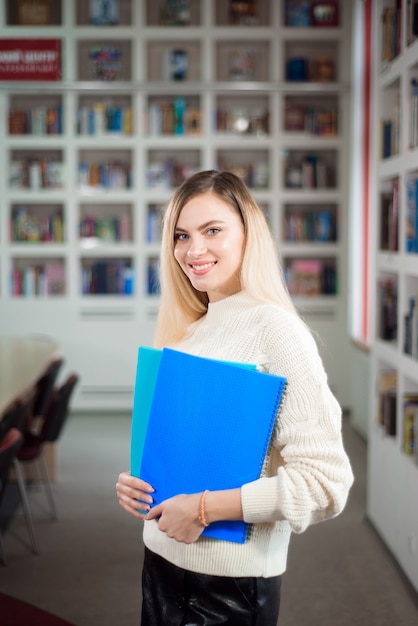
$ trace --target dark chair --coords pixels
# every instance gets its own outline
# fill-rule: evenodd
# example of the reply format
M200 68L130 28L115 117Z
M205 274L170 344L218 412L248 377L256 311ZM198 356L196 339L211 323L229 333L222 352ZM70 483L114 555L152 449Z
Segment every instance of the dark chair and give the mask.
M48 500L50 505L52 518L57 520L57 514L52 492L50 480L44 454L44 446L47 442L52 443L57 441L61 434L69 413L70 401L75 387L79 379L78 375L72 373L59 388L54 389L51 395L50 401L44 415L41 426L38 432L25 432L24 441L18 452L17 457L19 463L38 461L41 472L41 479L44 484Z
M37 554L39 551L32 518L26 487L20 466L17 460L17 453L23 444L24 438L23 429L32 405L32 396L30 393L27 397L19 399L3 416L0 423L1 429L0 439L6 447L7 442L11 440L12 436L17 439L17 432L19 435L19 445L10 458L5 454L6 458L10 460L9 464L6 472L6 467L2 465L5 473L0 476L1 489L1 497L3 496L8 480L10 467L13 465L15 476L18 486L33 552Z
M2 438L0 442L0 509L8 483L10 469L13 465L13 461L19 449L23 442L23 434L16 428L11 428ZM3 564L7 564L6 554L1 531L0 528L0 559Z
M53 361L49 366L46 372L38 381L35 386L32 408L31 409L31 414L29 417L27 425L30 428L33 424L33 420L40 419L43 417L50 401L52 392L53 392L59 372L63 364L64 360L60 358Z

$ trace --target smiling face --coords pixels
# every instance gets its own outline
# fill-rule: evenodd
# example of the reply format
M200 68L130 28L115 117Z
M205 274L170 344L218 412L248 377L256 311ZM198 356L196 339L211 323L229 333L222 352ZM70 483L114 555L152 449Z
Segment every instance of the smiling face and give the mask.
M239 277L245 241L244 227L240 215L227 203L215 194L208 192L194 197L185 204L180 213L175 230L175 240L174 255L182 270L196 290L207 293L210 302L215 302L240 291L241 287Z

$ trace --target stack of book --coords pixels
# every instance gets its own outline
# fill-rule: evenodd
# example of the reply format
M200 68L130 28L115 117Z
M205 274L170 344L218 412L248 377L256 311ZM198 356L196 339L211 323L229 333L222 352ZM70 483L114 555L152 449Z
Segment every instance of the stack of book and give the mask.
M287 260L285 264L285 277L290 293L297 296L305 296L335 295L337 292L337 274L335 262L334 260L314 259L295 259Z
M12 272L11 288L13 296L22 296L26 297L37 296L41 296L65 295L65 266L61 263L48 262L44 264L28 265L22 268L15 267Z
M16 242L47 242L62 243L64 239L63 226L63 216L62 209L58 210L51 209L51 213L47 215L38 213L36 210L30 210L26 207L21 205L13 206L10 222L11 241Z
M406 252L413 253L418 253L418 173L410 174L406 179L406 220L405 229L406 235L405 248Z
M397 402L397 372L389 370L387 371L381 371L378 378L378 389L379 399L377 421L383 428L386 435L395 437L397 432L397 412L396 408Z
M408 456L413 457L418 465L418 451L417 447L418 427L418 393L416 392L408 393L403 395L403 424L402 451Z
M398 298L397 293L397 284L395 279L390 276L384 276L379 281L379 286L377 303L378 317L378 335L380 339L387 341L395 341L397 337L398 326L397 305Z
M133 291L133 268L129 259L121 259L97 259L84 264L81 271L82 295L132 295Z
M394 179L387 190L382 191L380 195L380 250L389 251L398 251L399 213L399 183L398 179Z

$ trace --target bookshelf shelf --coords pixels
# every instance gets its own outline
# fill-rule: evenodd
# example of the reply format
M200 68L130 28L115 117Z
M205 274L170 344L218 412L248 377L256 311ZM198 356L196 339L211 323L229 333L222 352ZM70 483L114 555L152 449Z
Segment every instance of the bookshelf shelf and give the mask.
M63 57L60 80L0 81L0 142L6 152L7 163L23 161L32 166L35 158L57 163L61 184L50 188L39 185L34 171L32 187L10 185L9 167L0 172L0 290L5 332L32 332L33 320L24 317L22 303L26 300L46 309L36 330L57 336L68 359L80 372L83 381L74 401L79 409L130 408L137 346L151 343L158 305L158 264L160 248L161 214L176 184L196 170L226 167L243 174L268 217L273 234L283 258L331 262L338 275L338 295L297 296L297 302L332 349L326 349L323 356L342 404L346 406L345 365L338 356L345 348L346 210L349 133L348 106L349 102L351 6L339 0L339 24L331 27L293 28L284 24L286 0L257 0L255 15L229 14L230 3L222 0L188 0L181 16L167 15L164 0L118 0L116 24L90 15L90 1L55 2L51 25L16 25L13 0L2 0L0 27L5 38L60 38ZM31 263L45 264L49 259L58 260L64 277L62 295L51 297L13 296L10 290L11 272ZM18 205L46 221L59 209L64 241L12 241L9 234L12 213ZM302 208L306 212L328 208L338 233L327 241L287 240L284 216ZM285 156L323 157L330 171L326 184L289 189L285 183ZM333 130L291 132L283 125L286 102L314 106L326 127L326 114L331 108L338 120ZM9 112L31 111L35 108L60 109L59 133L23 134L18 115L10 133ZM309 69L319 57L326 57L321 72L301 82L286 79L286 63L293 56L303 56ZM106 291L106 270L125 272L128 293L115 294L115 283ZM48 312L49 301L66 303L61 316ZM102 286L94 292L90 276L99 274ZM105 367L104 362L112 349L119 356ZM332 76L327 73L330 58L333 64ZM125 318L130 332L121 326Z
M375 52L375 69L377 76L374 95L375 111L376 159L374 165L376 177L373 207L375 221L378 225L375 236L373 272L374 298L371 400L370 435L368 442L370 453L368 486L369 492L368 515L416 589L418 589L418 561L416 552L411 547L416 545L418 522L418 508L416 498L411 497L418 483L418 459L416 443L418 428L418 404L411 401L418 399L418 353L416 340L418 328L415 304L418 296L418 264L415 250L417 203L415 179L418 172L413 163L414 148L411 99L411 80L417 76L418 49L415 43L408 45L407 34L410 30L408 6L416 3L400 3L382 0L376 3L374 19L380 30ZM386 398L387 420L382 423L381 408L384 401L382 387L392 375L393 389ZM387 15L392 15L392 25L399 24L395 41L388 41ZM388 121L391 127L388 132L386 151L382 127ZM396 504L383 514L383 508L388 501Z

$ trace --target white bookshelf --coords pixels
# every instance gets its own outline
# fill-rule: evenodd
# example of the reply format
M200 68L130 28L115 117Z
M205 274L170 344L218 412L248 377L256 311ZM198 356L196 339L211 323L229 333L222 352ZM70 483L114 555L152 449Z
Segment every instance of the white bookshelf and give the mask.
M373 222L376 226L373 247L374 252L372 306L373 314L372 325L371 382L370 415L368 445L368 516L390 549L414 587L418 591L418 458L416 454L416 438L418 419L415 424L415 445L409 421L405 418L405 404L408 394L418 394L418 357L416 349L416 329L412 347L406 335L407 331L405 316L408 312L410 299L418 296L418 248L409 251L407 225L408 203L407 180L418 171L417 150L411 144L412 135L410 86L411 78L416 77L418 68L418 41L407 41L409 3L404 3L400 21L399 49L393 59L382 58L384 32L382 18L384 12L396 6L395 2L381 1L375 3L374 23L375 29L374 133L375 137L373 186L374 190ZM392 122L392 137L384 152L381 126L388 120ZM384 387L391 376L390 390ZM389 204L384 195L389 192ZM415 329L417 324L415 315L413 322Z
M8 166L0 169L0 295L3 333L49 333L61 341L68 365L79 372L82 380L74 401L75 409L130 409L138 345L151 344L159 298L148 283L155 272L159 255L158 215L173 191L161 175L161 163L172 160L177 176L173 184L193 170L224 167L249 175L255 196L266 211L285 266L289 269L295 261L319 260L327 272L327 293L295 294L295 302L321 338L319 342L332 385L343 406L349 407L346 362L341 356L347 348L346 318L347 266L346 260L350 50L351 6L339 1L339 24L333 27L293 27L285 24L285 1L259 0L257 25L230 25L226 1L190 0L190 24L186 26L159 26L159 8L163 2L120 0L120 25L99 27L88 24L88 2L60 2L56 14L58 22L52 26L19 26L8 23L8 0L0 3L0 33L7 38L58 38L62 40L63 80L49 83L0 82L0 143L5 153L5 164L37 154L56 155L63 161L63 185L58 188L11 188ZM12 270L47 263L50 258L64 266L63 294L45 297L11 294ZM23 206L30 213L52 210L62 215L63 241L40 242L14 241L10 233L12 212ZM9 134L9 109L31 109L39 104L62 106L62 135ZM97 262L104 259L126 267L127 291L134 274L133 294L82 293L82 282ZM124 69L116 81L93 81L88 70L88 55L93 44L115 46L124 52ZM333 80L290 81L285 74L288 59L304 58L308 69L319 56L334 60ZM102 105L130 112L130 120L121 132L89 134L89 112ZM228 69L234 49L255 51L257 63L249 80L230 80ZM119 187L91 184L102 161L129 171L130 183ZM179 49L186 51L189 65L186 80L167 80L164 65L168 52ZM177 98L186 109L184 134L161 130L162 108L169 109ZM81 222L86 233L104 217L100 237L79 236ZM113 241L107 221L118 218L123 237ZM299 126L285 127L289 105L299 117ZM317 126L299 127L309 111ZM336 132L329 131L331 110L338 119ZM318 182L312 182L312 161L317 169ZM318 131L318 123L328 124L328 130Z

